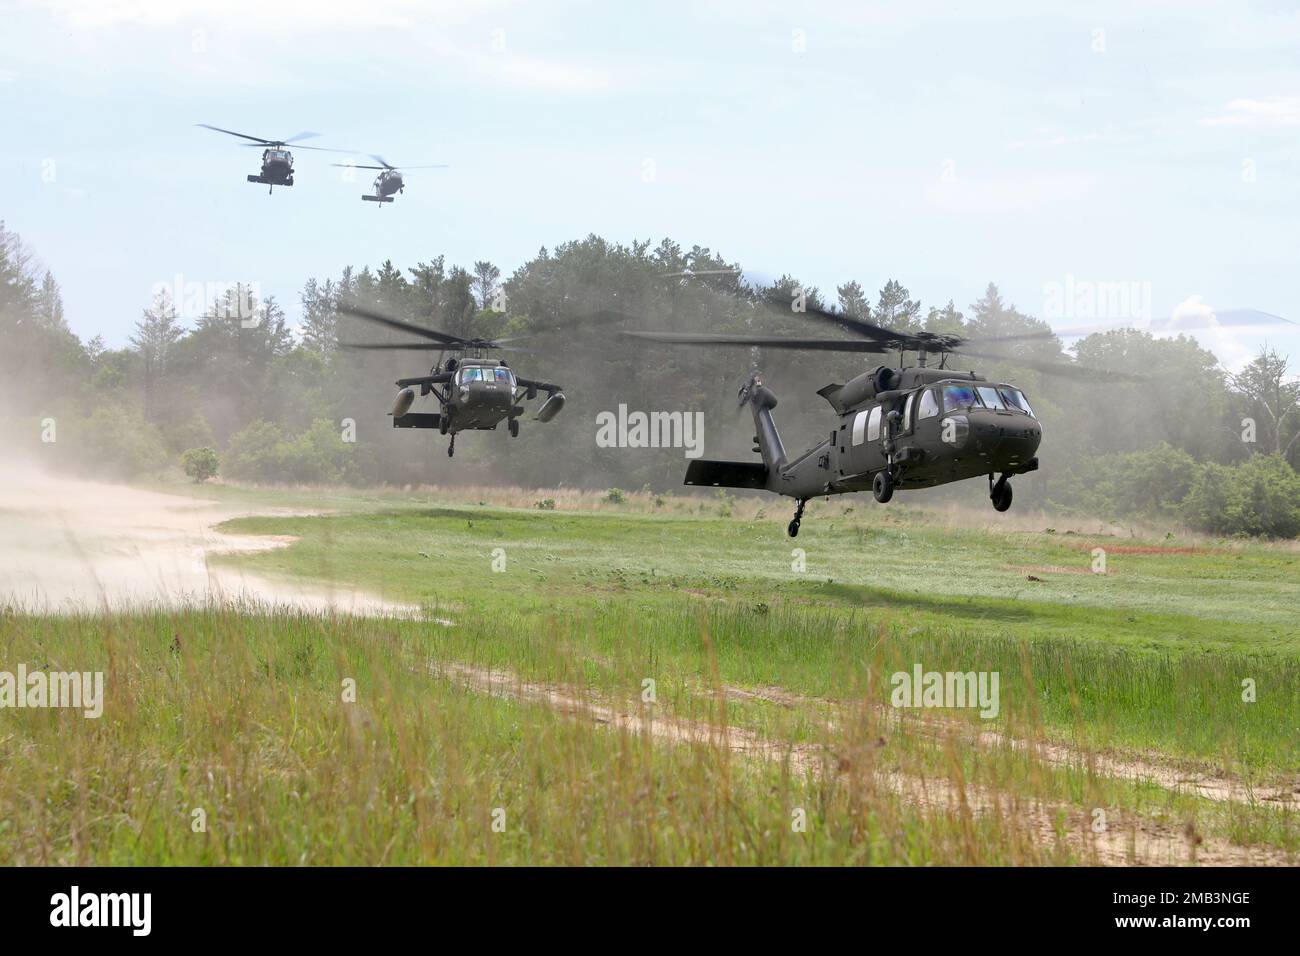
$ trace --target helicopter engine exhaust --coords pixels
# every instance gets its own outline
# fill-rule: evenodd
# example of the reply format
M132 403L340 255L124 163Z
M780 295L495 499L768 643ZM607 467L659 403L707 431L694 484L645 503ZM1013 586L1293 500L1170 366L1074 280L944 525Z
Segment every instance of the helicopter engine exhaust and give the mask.
M562 392L554 392L539 409L536 416L536 420L543 423L551 421L561 410L566 402L566 398Z
M397 418L403 417L410 409L415 399L415 392L410 388L404 388L398 395L391 413L392 417Z

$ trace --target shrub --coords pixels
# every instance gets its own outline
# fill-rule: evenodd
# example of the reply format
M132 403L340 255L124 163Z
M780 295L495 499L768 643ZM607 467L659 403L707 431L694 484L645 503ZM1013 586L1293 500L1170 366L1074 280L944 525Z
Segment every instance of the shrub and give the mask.
M249 481L296 483L339 483L355 480L356 474L353 445L344 441L340 432L330 420L317 419L308 430L293 438L286 438L277 426L268 422L255 422L232 437L228 447L226 472L229 476Z
M147 422L139 412L125 407L104 407L95 411L83 422L78 422L73 431L74 449L80 464L113 477L130 478L162 471L172 459L157 428Z
M626 495L624 491L616 487L609 489L605 497L606 502L614 504L622 504L626 502Z
M193 479L197 483L201 483L216 475L218 471L219 459L215 451L209 447L187 449L182 456L182 464L185 474Z
M227 450L225 471L228 476L243 480L267 482L283 480L283 437L278 426L264 420L252 423L230 438Z
M1300 477L1279 454L1254 456L1235 468L1212 464L1201 466L1183 506L1184 515L1191 526L1214 534L1264 536L1287 538L1300 537Z

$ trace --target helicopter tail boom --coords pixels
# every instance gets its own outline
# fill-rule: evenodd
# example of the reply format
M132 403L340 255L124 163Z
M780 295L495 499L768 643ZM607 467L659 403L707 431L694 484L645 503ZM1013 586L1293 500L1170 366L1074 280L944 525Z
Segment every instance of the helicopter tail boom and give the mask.
M689 463L684 484L692 486L739 488L763 490L767 487L768 470L763 464L756 462L742 462L696 459Z

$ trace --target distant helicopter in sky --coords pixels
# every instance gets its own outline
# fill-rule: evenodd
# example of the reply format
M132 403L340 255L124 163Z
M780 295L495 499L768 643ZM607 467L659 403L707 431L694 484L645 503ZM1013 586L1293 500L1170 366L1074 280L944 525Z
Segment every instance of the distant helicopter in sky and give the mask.
M439 168L448 168L447 164L439 164L397 167L387 162L382 156L371 154L371 158L381 165L365 165L349 163L335 163L334 166L346 168L374 170L380 171L373 184L374 195L362 195L362 200L381 204L394 202L395 194L404 192L405 183L401 170Z
M284 140L270 140L217 127L201 122L198 126L251 141L241 145L265 147L262 157L261 170L258 174L248 174L247 182L268 184L268 192L272 192L276 185L288 187L294 185L294 163L292 153L286 147L290 144L295 144L302 140L316 137L320 134L313 132L302 132ZM334 152L346 152L342 150L313 146L299 146L295 148Z

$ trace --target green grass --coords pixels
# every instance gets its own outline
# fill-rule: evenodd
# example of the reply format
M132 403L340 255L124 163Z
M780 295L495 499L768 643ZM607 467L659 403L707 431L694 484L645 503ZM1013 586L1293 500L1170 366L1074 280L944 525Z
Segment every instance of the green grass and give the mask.
M1177 540L1180 552L1128 553L1163 541L956 527L932 515L897 509L854 512L814 502L797 541L755 504L633 495L623 507L564 492L555 511L528 508L526 494L362 495L201 488L235 507L328 510L328 515L236 518L224 530L298 536L289 548L218 558L264 575L361 587L426 609L417 619L328 618L250 608L50 617L0 612L0 659L5 665L107 671L108 703L100 721L61 711L0 711L0 858L22 863L204 863L1033 864L1088 862L1075 840L1097 807L1131 822L1294 854L1300 847L1295 811L1264 803L1217 802L1087 770L1090 754L1128 753L1263 785L1293 782L1300 767L1299 554L1289 546ZM664 740L532 700L489 695L437 670L448 662L510 673L600 707L760 735L803 760L740 755L715 740ZM920 662L926 670L998 671L1002 712L994 722L947 710L939 735L888 708L889 675ZM871 783L877 772L1000 794L998 812L972 814L929 805ZM975 746L969 735L991 728L1023 741L1054 740L1078 749L1079 766L1050 766L1029 752ZM1030 807L1054 807L1061 841L1034 832ZM1108 547L1108 575L1091 574L1092 547ZM192 832L192 810L207 812L207 832ZM344 678L356 680L357 701L340 699ZM790 829L794 809L807 813L806 832ZM1244 678L1256 682L1257 701L1242 701ZM505 831L491 829L494 809L504 810ZM800 547L807 570L791 567Z
M610 732L541 707L486 697L429 674L425 666L440 626L294 615L197 611L72 618L2 617L5 659L106 670L108 704L98 721L58 710L9 712L0 742L0 858L16 864L681 864L1036 863L1072 861L1066 850L1025 845L995 819L964 820L920 814L889 794L865 795L842 777L792 773L780 764L740 759L721 749L699 746L661 747L636 734ZM356 680L356 702L341 699L344 679ZM806 813L806 831L792 830L793 811ZM206 829L196 833L194 810L206 814ZM492 828L498 809L503 830Z
M375 511L312 517L236 519L222 526L232 531L299 535L287 549L229 559L266 574L331 580L381 591L388 598L431 605L452 619L449 654L484 651L494 662L530 673L554 669L556 655L570 654L620 662L611 674L592 664L591 679L625 687L652 673L699 680L706 666L700 633L708 630L721 679L744 686L776 685L811 696L850 698L865 686L868 657L877 647L884 674L922 663L926 669L1000 671L1006 720L1035 724L1095 747L1149 748L1277 776L1300 770L1300 554L1283 547L1207 542L1190 553L1109 554L1106 575L1091 573L1092 547L1140 549L1140 540L940 528L908 514L868 525L867 518L811 519L794 542L776 522L702 516L544 512L473 505L412 502ZM795 546L804 550L807 572L791 570ZM1256 702L1241 699L1245 679L1256 682ZM505 571L493 572L493 555L505 557ZM1080 568L1077 575L1028 568Z

